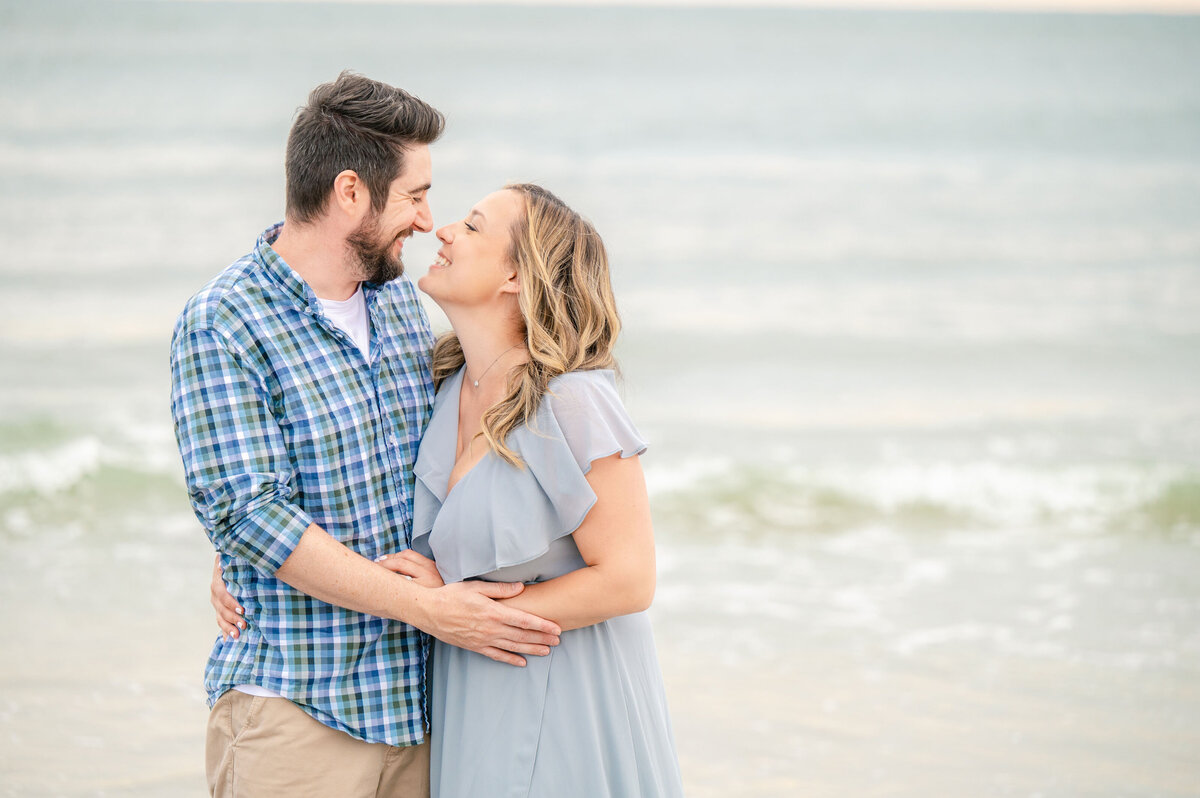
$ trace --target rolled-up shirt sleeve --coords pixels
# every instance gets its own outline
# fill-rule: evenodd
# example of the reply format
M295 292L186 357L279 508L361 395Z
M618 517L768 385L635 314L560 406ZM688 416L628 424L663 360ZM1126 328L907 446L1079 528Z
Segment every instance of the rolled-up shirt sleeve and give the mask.
M263 380L237 351L231 342L213 330L179 330L172 343L172 414L185 472L186 485L194 511L218 551L245 560L264 573L273 575L290 555L313 519L295 501L298 491L296 472Z

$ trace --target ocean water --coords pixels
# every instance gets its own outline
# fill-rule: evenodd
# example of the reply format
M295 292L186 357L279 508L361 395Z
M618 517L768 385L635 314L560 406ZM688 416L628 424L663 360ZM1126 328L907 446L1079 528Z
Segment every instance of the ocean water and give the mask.
M609 246L625 329L621 350L627 402L653 447L646 457L661 563L654 619L690 796L1185 796L1200 782L1200 171L1200 17L601 7L453 6L268 2L0 2L0 605L11 622L0 659L0 795L203 795L201 669L214 632L206 595L210 550L186 503L168 412L170 326L184 301L282 215L282 150L291 115L312 86L349 67L408 88L445 111L450 126L434 150L434 221L447 223L507 180L541 181L594 220ZM420 276L437 247L428 235L408 246L409 272Z

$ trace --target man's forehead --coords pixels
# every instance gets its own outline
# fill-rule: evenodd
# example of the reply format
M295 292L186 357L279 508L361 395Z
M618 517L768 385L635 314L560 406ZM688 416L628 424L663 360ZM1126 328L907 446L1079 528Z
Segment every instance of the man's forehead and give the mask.
M404 164L400 174L393 182L390 189L408 194L418 194L429 189L431 185L431 163L428 146L423 144L404 148Z

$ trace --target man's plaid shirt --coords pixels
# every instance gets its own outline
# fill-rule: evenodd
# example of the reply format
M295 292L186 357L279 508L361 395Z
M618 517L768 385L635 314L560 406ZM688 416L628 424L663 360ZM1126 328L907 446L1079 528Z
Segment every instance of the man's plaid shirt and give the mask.
M282 694L320 722L366 741L402 745L423 741L426 728L422 685L428 640L411 626L333 606L297 591L273 577L311 523L317 523L343 544L369 559L410 546L413 487L412 463L434 399L429 356L433 336L412 283L405 277L382 286L363 284L372 330L368 358L324 316L315 294L271 247L282 225L264 231L254 251L231 265L191 299L178 320L172 340L172 411L192 505L220 556L227 585L245 612L247 628L237 640L216 640L204 674L210 706L234 684L255 684Z

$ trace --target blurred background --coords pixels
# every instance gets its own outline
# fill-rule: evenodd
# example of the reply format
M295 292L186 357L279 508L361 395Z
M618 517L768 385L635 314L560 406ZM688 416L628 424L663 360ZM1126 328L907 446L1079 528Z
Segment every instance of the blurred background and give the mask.
M283 147L292 116L310 88L348 67L411 90L447 113L447 134L434 148L434 222L445 225L507 180L540 181L594 221L609 246L625 329L621 350L627 404L653 446L646 458L661 553L655 625L690 796L1185 796L1200 790L1200 15L974 12L852 8L439 5L255 2L0 2L0 602L9 623L0 658L0 795L202 796L203 665L216 630L207 598L211 549L188 507L169 414L168 337L183 302L283 215ZM434 237L420 236L405 249L414 279L434 257Z

